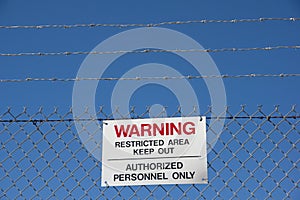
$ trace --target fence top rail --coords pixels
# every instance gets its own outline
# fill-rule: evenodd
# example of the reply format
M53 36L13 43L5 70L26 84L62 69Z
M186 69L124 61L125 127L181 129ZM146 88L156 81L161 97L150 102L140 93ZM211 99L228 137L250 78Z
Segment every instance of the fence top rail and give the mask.
M135 119L148 118L148 114L150 113L150 106L146 107L143 112L138 111L134 106L130 108L129 113L120 113L117 106L112 112L104 111L105 106L100 106L96 111L96 116L91 116L89 107L85 107L84 111L82 112L82 116L73 116L73 110L72 106L68 111L61 111L57 106L52 109L45 109L41 107L34 109L23 107L23 109L16 109L9 107L4 109L0 109L0 122L5 123L24 122L22 123L30 122L34 123L43 122L55 122L96 121L101 121L105 120L114 119L113 114L119 115L118 119ZM234 112L230 110L231 106L224 107L224 111L218 115L212 112L212 106L208 107L207 111L200 114L202 116L206 116L207 119L216 120L226 119L226 120L249 119L268 119L266 120L275 119L300 119L300 113L296 109L296 105L292 105L288 111L283 113L279 108L279 105L275 105L271 112L266 113L263 109L263 106L259 105L257 107L253 113L249 113L247 109L246 105L241 105L240 109ZM188 114L182 114L182 109L179 105L176 111L168 115L169 117L176 116L190 116L199 115L197 106L193 106L193 111ZM166 113L168 107L163 107L161 112L157 117L164 117L161 113Z

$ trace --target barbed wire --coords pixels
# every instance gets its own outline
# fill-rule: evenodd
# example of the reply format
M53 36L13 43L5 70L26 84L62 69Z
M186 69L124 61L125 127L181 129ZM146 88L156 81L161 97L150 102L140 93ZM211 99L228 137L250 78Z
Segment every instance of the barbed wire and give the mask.
M294 73L296 74L283 74L285 73L277 74L257 74L251 73L253 74L232 75L225 75L227 74L219 75L204 75L194 76L190 75L184 76L169 76L147 77L106 77L94 78L90 77L82 78L78 77L74 78L54 78L56 77L50 78L34 78L30 77L23 79L0 79L0 83L5 83L13 82L11 83L30 82L36 81L57 82L66 82L87 81L108 81L131 80L135 81L144 80L166 80L187 79L198 79L219 78L256 78L261 77L268 78L266 77L277 78L296 77L300 77L300 74Z
M155 49L133 50L127 50L105 51L93 51L89 52L83 51L76 51L54 52L33 52L11 53L0 53L0 56L56 56L63 55L67 56L70 55L95 55L114 54L135 53L173 53L198 52L202 53L207 52L205 53L212 52L226 52L247 51L264 51L283 49L300 49L300 45L282 45L284 46L279 46L259 47L237 48L230 48L208 49L172 49L168 50L164 49Z
M173 25L196 24L219 23L253 23L271 21L282 21L295 22L300 20L300 18L291 17L287 17L285 18L263 18L241 19L206 19L198 20L172 21L168 21L156 23L126 23L122 24L106 23L95 23L73 24L55 24L33 25L2 25L1 24L0 29L34 29L55 28L65 29L76 28L84 28L107 27L124 28L133 27L156 27L168 25Z

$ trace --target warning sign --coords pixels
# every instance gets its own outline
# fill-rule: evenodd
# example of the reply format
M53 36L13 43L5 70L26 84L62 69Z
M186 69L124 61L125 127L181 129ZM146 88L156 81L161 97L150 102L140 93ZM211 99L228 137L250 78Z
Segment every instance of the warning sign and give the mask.
M102 177L101 185L104 186L145 185L162 184L203 184L207 183L207 166L206 143L206 117L179 117L177 118L132 119L126 120L104 120L103 125Z

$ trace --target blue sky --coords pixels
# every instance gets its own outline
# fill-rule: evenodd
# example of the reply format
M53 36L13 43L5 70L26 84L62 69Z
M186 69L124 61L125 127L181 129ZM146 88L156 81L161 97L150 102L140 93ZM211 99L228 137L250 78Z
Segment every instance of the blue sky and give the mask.
M87 3L80 1L55 1L47 2L33 1L27 2L2 0L0 4L0 25L28 25L51 24L102 23L155 23L165 21L207 19L237 19L267 17L296 17L300 15L300 3L296 1L232 1L228 2L212 1L163 1L140 2L136 1L91 1ZM178 25L164 26L179 31L193 38L205 48L258 47L299 44L299 22L286 22L274 22L225 24L221 23ZM91 51L97 44L111 36L127 29L101 28L49 29L1 29L0 48L1 53L38 52L83 51ZM290 106L299 102L300 93L298 92L299 78L262 78L224 79L228 105L235 106L246 104L254 107L259 104L270 106L277 104ZM291 50L236 52L210 53L221 73L233 75L255 73L277 74L282 73L299 73L299 50ZM57 56L33 57L29 56L19 57L0 57L1 66L1 79L33 77L43 77L74 78L85 56ZM71 105L71 100L73 83L31 82L33 83L0 83L0 88L2 92L1 106L26 106L35 107L40 105L49 107L58 106L63 107ZM144 94L153 91L170 92L164 89L153 86L148 86L137 92L135 99L140 100ZM197 91L205 91L201 84L203 80L194 80L190 82ZM144 105L151 105L155 103L165 103L159 99L143 98ZM205 106L210 104L207 94L199 92L202 100L201 105ZM187 66L173 66L178 68L182 74L192 75ZM107 76L118 77L120 69L110 70ZM134 62L134 58L129 57L126 61L130 69L130 62ZM105 97L97 95L100 99L99 105ZM113 87L116 82L110 81L109 85ZM132 105L142 101L133 101ZM168 58L162 61L168 62Z
M87 1L73 0L32 1L0 0L0 25L30 25L53 24L109 23L113 24L128 23L157 23L165 21L215 19L256 19L262 17L300 17L300 2L296 0L262 0L243 1L237 0L223 1L211 0L171 1L167 0L163 1L154 0L150 1L105 1L91 0ZM163 27L181 32L194 39L206 49L261 47L288 45L300 45L299 35L300 29L300 21L293 22L287 21L268 21L252 23L218 23L174 25L167 25ZM0 53L55 52L91 51L102 41L129 28L103 27L87 28L56 29L52 28L38 29L0 29ZM257 111L257 105L263 105L267 112L273 110L275 105L280 105L283 112L290 110L291 106L300 102L300 77L288 78L246 78L224 79L227 101L227 105L231 106L233 112L240 110L240 105L247 105L249 113ZM223 52L209 53L221 74L237 75L244 74L262 74L299 73L300 49L280 49L267 51ZM40 106L50 110L55 106L59 107L62 112L68 110L72 105L72 96L73 82L26 82L22 83L0 83L0 104L1 114L9 106L15 109L20 109L24 106L34 110ZM78 70L87 55L27 56L12 57L0 56L0 79L51 78L75 78ZM128 54L115 61L109 69L104 73L104 77L120 77L134 66L150 62L162 63L172 67L184 75L199 75L187 62L169 53L150 53L148 54ZM166 88L156 85L146 85L136 91L130 100L130 105L135 106L137 113L143 113L146 107L155 104L160 104L168 106L169 114L175 112L178 105L176 97ZM117 81L103 81L97 90L96 99L96 106L103 105L109 114L111 93ZM189 80L198 98L201 111L206 111L210 101L207 89L202 79Z

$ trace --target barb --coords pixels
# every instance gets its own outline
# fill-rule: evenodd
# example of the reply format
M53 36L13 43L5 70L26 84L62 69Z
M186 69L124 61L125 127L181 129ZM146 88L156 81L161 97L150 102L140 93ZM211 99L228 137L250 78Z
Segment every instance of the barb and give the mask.
M66 55L64 56L73 55L98 55L113 54L134 53L173 53L177 52L181 53L190 52L202 52L200 53L209 52L227 52L248 51L264 51L283 49L300 49L300 45L285 45L283 46L256 47L244 48L230 48L208 49L172 49L168 50L162 49L155 49L133 50L128 50L106 51L96 51L92 52L80 51L71 52L73 51L59 52L33 52L11 53L0 53L0 56L51 56L55 56Z
M260 78L258 77L265 78L269 77L272 78L277 78L296 77L300 77L300 74L286 74L282 73L280 74L255 74L233 75L214 75L200 76L202 75L196 76L190 76L192 75L184 76L177 76L169 77L171 76L151 77L123 77L119 78L115 77L111 77L91 78L92 77L84 78L79 78L81 77L73 78L28 78L30 77L23 79L0 79L0 83L7 83L12 82L10 83L31 82L39 81L50 82L66 82L87 81L112 81L127 80L132 81L147 80L166 80L187 79L198 79L219 78Z
M52 122L67 122L82 121L80 122L87 121L98 121L109 120L105 118L75 118L77 119L71 118L67 118L65 119L0 119L0 123L11 123L15 122L24 123L30 122L31 123ZM207 116L206 119L250 119L299 119L300 117L300 115L290 115L286 116L216 116L210 117L212 116Z
M206 19L198 20L172 21L168 21L156 23L130 23L124 24L102 23L96 23L74 24L55 24L33 25L2 25L1 24L0 29L47 29L51 28L60 29L81 28L85 28L108 27L120 28L141 27L156 27L169 25L173 25L196 24L219 23L256 23L270 21L280 21L295 22L300 20L300 18L290 17L286 17L288 18L263 18L241 19Z

